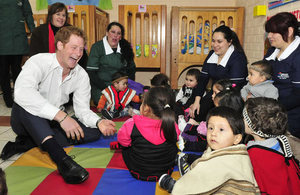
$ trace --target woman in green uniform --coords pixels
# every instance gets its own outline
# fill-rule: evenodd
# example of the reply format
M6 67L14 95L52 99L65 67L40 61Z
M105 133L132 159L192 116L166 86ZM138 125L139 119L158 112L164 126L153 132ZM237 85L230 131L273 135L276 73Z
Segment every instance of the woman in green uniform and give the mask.
M0 3L0 68L0 84L3 92L3 96L5 103L7 107L12 107L13 101L10 82L11 77L9 72L11 72L13 81L15 81L17 77L21 70L22 55L28 54L29 50L27 35L25 29L25 21L31 33L35 27L30 4L27 0L1 0Z
M92 90L91 92L92 99L97 106L101 93L101 91L110 85L112 75L116 72L121 71L125 72L131 80L134 80L135 78L136 67L134 61L134 54L131 46L129 42L124 39L124 28L119 22L113 22L108 25L106 35L103 39L93 44L90 53L88 60L87 67L87 71L90 77Z

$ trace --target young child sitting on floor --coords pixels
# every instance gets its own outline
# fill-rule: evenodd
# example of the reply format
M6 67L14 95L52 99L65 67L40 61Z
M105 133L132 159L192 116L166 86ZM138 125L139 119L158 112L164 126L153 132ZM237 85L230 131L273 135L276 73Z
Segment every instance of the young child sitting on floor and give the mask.
M190 119L181 135L182 139L183 137L184 144L179 144L179 149L182 151L187 151L202 152L206 149L207 143L206 138L207 132L206 121L202 121L199 125L194 119ZM214 95L214 100L213 100L216 107L220 106L224 106L232 108L241 114L244 106L244 102L240 95L240 92L237 90L227 90L220 92L215 96ZM197 134L195 135L189 134L189 132L194 130L195 132L195 128L197 130ZM187 161L191 164L194 161L191 159Z
M159 180L159 184L161 187L174 195L191 194L212 194L225 191L229 192L234 192L234 194L245 194L245 190L247 190L247 194L254 194L259 192L254 176L250 160L245 145L240 144L244 130L243 120L240 114L231 108L220 106L209 111L207 118L207 126L208 130L207 135L208 148L204 153L201 158L197 159L191 166L189 171L176 181L169 175L163 174Z
M282 106L275 100L270 98L259 97L257 98L249 98L246 102L243 113L245 124L245 130L247 134L251 134L254 138L254 141L249 141L247 145L248 152L253 166L254 174L260 190L262 194L282 195L283 194L300 194L300 174L299 165L294 158L288 141L285 135L288 126L287 125L288 117Z
M173 98L175 102L175 98L176 98L174 91L171 89L169 77L166 75L162 73L152 76L154 77L150 80L151 86L151 88L156 87L164 87L170 89L172 94L172 98ZM184 112L181 108L181 107L176 104L175 104L173 108L174 111L176 116L176 121L178 121L178 116L183 115L184 113Z
M271 98L278 99L279 94L278 93L278 89L273 85L273 81L269 79L271 79L272 69L271 64L268 63L268 61L259 61L252 63L248 68L248 83L241 90L241 95L245 102L248 98L259 97L267 97Z
M129 108L129 104L131 101L139 103L140 99L135 90L128 88L128 77L125 73L121 72L117 72L112 76L113 82L112 80L112 85L104 89L101 96L97 107L98 111L102 113L102 114L105 118L110 119L116 118L129 115L133 115L133 113L139 113L137 112L133 112L133 110Z
M195 98L195 94L192 92L195 90L198 83L198 81L200 77L200 72L198 69L192 68L193 69L189 69L187 73L186 72L185 83L179 91L177 95L176 96L176 102L187 114L184 115L188 115L188 110L186 109L189 109L190 105L194 103Z
M214 83L212 90L213 92L212 96L212 100L213 100L217 93L222 92L220 91L230 90L234 89L236 86L231 80L227 79L221 79ZM182 131L184 130L187 123L186 122L184 118L180 116L178 120L178 125L180 130ZM200 122L200 125L202 125L206 126L205 121L204 122ZM194 121L196 120L192 120L189 122ZM197 124L196 122L195 124ZM196 133L195 131L194 133ZM192 123L193 125L193 122Z
M179 116L178 123L179 128L182 132L182 136L179 137L179 141L178 145L180 150L183 151L185 143L186 140L191 141L195 141L195 136L199 135L196 140L199 141L199 145L196 143L190 143L192 144L186 143L192 147L196 147L196 148L198 152L200 148L202 152L204 147L206 150L206 141L204 136L206 136L206 121L201 121L199 125L194 119L190 119L187 123L183 117ZM231 80L225 79L221 79L223 80L219 80L213 85L213 89L212 100L213 100L216 107L216 101L214 100L216 95L221 92L224 91L237 91L236 86ZM238 97L237 99L231 101L235 101L235 103L238 103L236 106L241 105L237 101ZM188 139L189 135L191 135L193 140ZM241 96L235 92L236 96ZM235 106L233 103L229 105ZM220 95L218 99L220 99L221 95ZM188 138L186 139L181 139L183 138ZM187 147L191 149L189 146ZM243 108L242 106L241 109Z
M122 153L124 161L132 176L139 180L152 181L157 182L159 177L163 174L172 172L178 150L176 144L180 132L176 123L173 107L176 103L172 95L172 90L164 87L155 87L146 92L140 109L141 115L136 115L126 121L120 129L117 136L119 144L122 146Z
M152 79L150 80L151 88L154 87L164 87L171 88L170 85L169 77L166 75L162 73L154 75Z

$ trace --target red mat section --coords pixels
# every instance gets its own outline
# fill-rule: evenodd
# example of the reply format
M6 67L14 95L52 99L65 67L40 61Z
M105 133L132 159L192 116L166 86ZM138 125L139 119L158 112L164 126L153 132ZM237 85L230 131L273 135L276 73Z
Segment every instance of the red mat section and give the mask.
M111 159L111 160L107 166L107 168L122 169L128 170L128 169L123 159L122 154L122 150L116 150L114 154Z
M96 168L89 168L85 169L89 172L89 177L86 181L79 185L73 184L69 184L65 183L63 179L60 175L57 170L53 172L45 178L41 184L30 194L35 195L42 195L40 194L47 195L59 194L70 195L80 195L93 194L93 193L101 178L105 170L106 169Z
M113 119L113 121L118 122L123 122L132 117L130 116L124 116L126 117L122 117Z

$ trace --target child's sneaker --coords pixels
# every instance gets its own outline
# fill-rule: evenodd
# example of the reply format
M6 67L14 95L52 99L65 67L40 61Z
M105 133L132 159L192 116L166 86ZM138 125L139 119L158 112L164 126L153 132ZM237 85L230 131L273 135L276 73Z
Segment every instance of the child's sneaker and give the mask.
M158 182L160 187L166 190L170 193L171 193L173 188L176 181L177 180L174 180L171 176L167 174L163 174L160 178Z
M183 151L185 146L185 142L182 136L180 135L179 135L178 140L177 144L178 142L178 147L180 151Z
M178 127L181 132L183 132L187 124L187 122L185 120L183 115L179 115L178 118Z
M176 158L177 159L177 163L179 170L180 175L182 176L190 170L190 164L187 162L188 154L182 152L178 154Z

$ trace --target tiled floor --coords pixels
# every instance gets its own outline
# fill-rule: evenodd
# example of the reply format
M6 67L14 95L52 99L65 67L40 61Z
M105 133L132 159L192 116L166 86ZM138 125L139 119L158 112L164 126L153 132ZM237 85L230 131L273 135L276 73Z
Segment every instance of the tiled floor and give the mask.
M8 141L14 141L16 136L16 135L12 130L10 126L3 126L3 122L1 125L0 123L0 152L1 152L3 148ZM5 105L3 98L2 92L0 90L0 119L2 118L3 120L3 116L10 116L11 112L11 108L7 108ZM6 168L21 156L21 154L17 155L12 156L9 160L3 161L1 158L0 161L0 166L3 170L4 169Z

